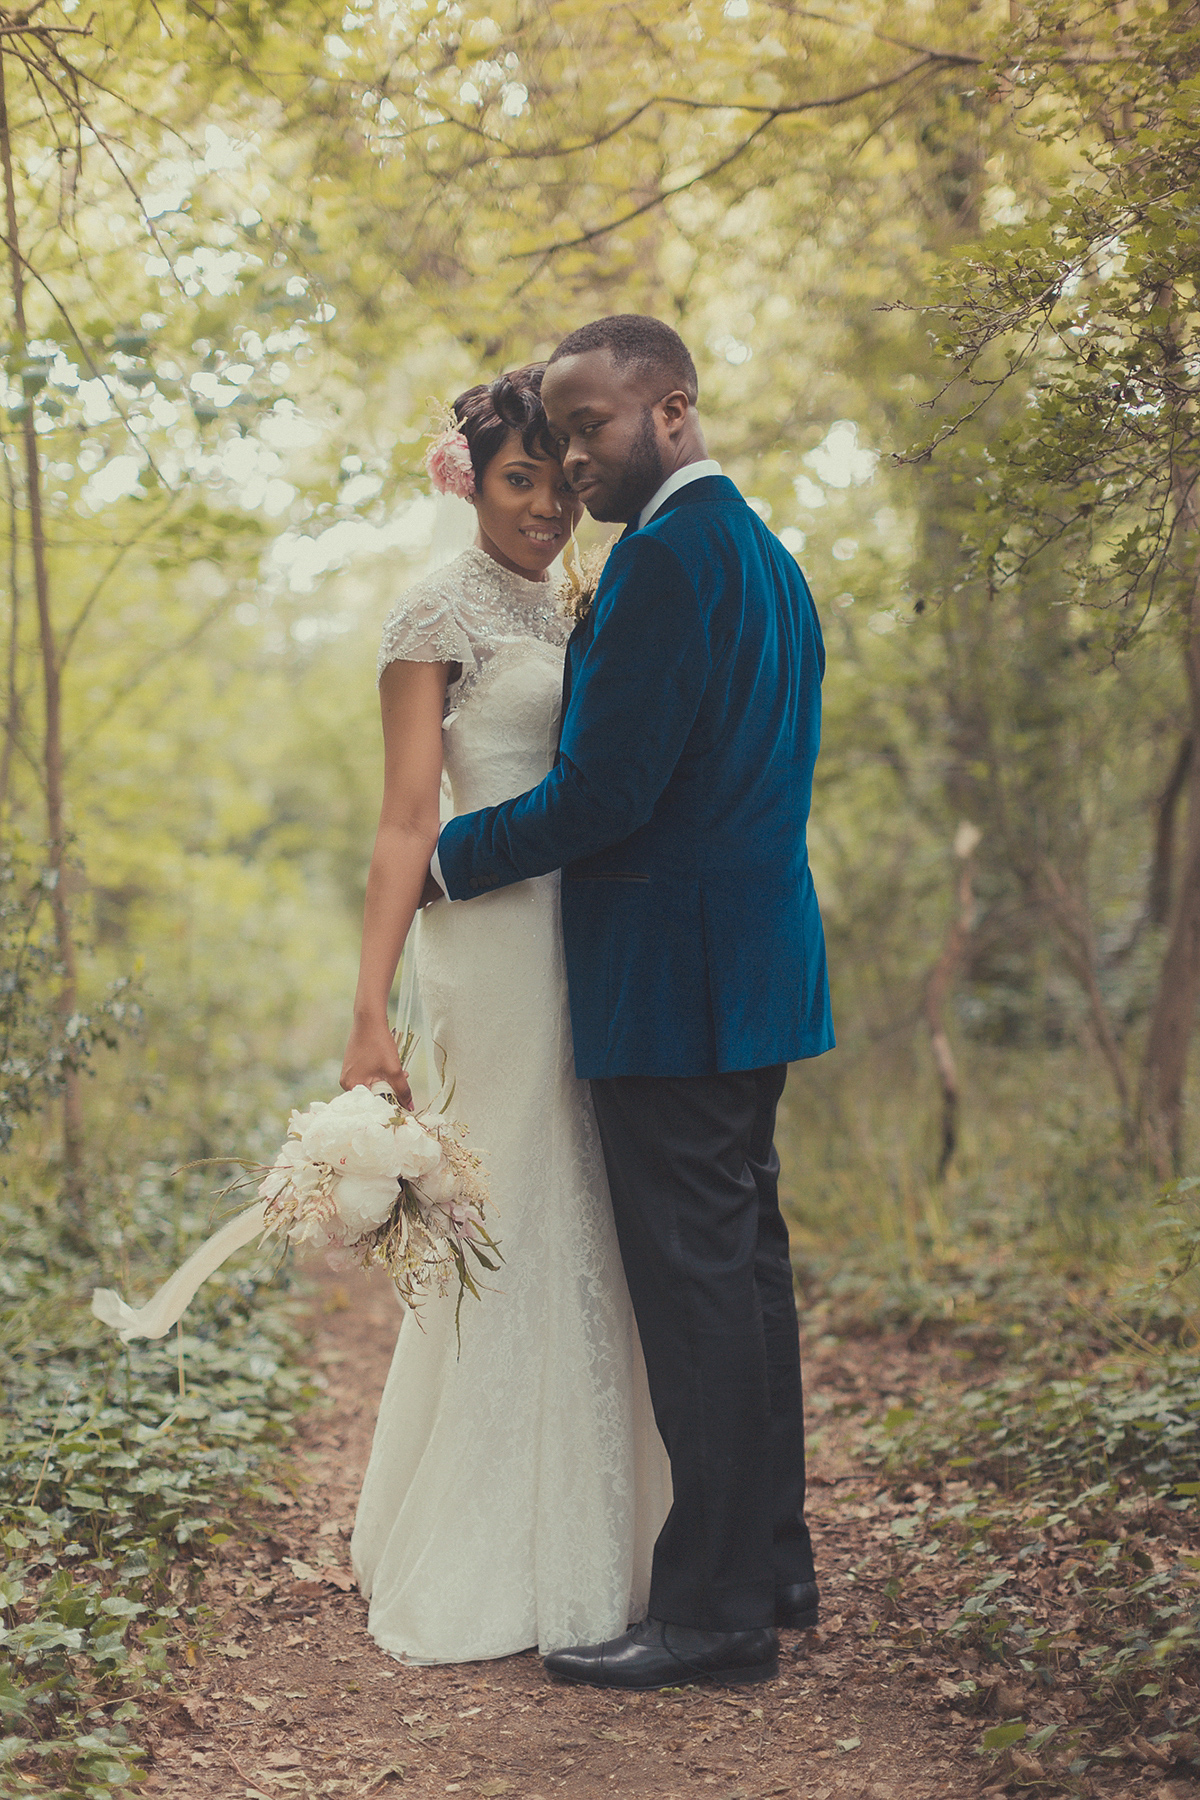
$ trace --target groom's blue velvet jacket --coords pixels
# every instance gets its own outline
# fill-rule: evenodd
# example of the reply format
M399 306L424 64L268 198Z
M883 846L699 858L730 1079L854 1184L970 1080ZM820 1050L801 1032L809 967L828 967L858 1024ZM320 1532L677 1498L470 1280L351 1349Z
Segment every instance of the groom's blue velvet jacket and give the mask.
M814 602L794 560L723 475L685 484L643 528L627 530L609 556L591 611L567 645L561 744L555 765L540 785L513 800L450 820L439 838L439 862L449 896L460 901L561 867L563 928L577 1076L684 1076L749 1069L816 1055L833 1045L823 930L807 859L806 828L818 742L824 650Z

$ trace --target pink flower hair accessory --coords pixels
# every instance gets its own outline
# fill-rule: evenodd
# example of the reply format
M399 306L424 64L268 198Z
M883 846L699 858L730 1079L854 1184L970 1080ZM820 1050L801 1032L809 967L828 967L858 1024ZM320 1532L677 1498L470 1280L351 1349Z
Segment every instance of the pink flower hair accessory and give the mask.
M475 479L468 440L455 421L444 425L430 445L425 458L425 465L435 491L444 494L451 494L468 501L475 498Z

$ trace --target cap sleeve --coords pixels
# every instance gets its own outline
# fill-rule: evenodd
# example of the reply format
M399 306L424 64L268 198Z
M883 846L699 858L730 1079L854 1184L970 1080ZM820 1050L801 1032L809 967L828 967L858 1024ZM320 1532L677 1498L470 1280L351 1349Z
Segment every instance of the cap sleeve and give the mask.
M441 662L461 665L464 675L476 665L470 641L459 620L453 604L451 584L435 576L408 590L395 605L385 621L377 666L377 678L381 676L386 666L394 661Z

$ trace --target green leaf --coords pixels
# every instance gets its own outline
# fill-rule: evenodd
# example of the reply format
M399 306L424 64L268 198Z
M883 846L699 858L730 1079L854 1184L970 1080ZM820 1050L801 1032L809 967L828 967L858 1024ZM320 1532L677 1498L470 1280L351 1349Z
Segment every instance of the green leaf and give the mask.
M1028 1728L1023 1720L1013 1720L992 1727L983 1733L981 1742L984 1750L994 1752L1000 1752L1023 1739Z

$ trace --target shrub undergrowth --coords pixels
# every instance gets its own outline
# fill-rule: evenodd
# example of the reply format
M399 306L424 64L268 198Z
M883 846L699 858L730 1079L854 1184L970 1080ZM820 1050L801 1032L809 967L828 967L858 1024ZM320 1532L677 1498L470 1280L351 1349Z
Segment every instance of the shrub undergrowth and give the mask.
M1200 1561L1195 1530L1200 1491L1200 1181L1185 1180L1162 1196L1122 1150L1108 1118L1096 1113L1089 1133L1084 1102L1050 1128L1045 1109L1020 1143L1012 1108L982 1122L947 1183L932 1181L916 1140L844 1145L814 1172L802 1149L812 1104L800 1086L788 1120L797 1271L809 1333L903 1332L911 1375L904 1402L857 1433L862 1460L900 1505L881 1566L873 1551L861 1572L881 1593L876 1633L906 1655L962 1717L980 1717L979 1750L997 1780L1013 1787L1087 1795L1097 1773L1130 1759L1152 1770L1194 1774L1200 1763ZM936 1351L921 1374L920 1347Z
M952 1603L934 1635L944 1652L976 1659L959 1684L956 1704L965 1712L993 1711L1006 1692L1019 1694L1026 1706L985 1730L981 1745L1018 1777L1082 1776L1092 1762L1134 1757L1163 1769L1200 1762L1200 1556L1195 1554L1196 1497L1200 1494L1200 1355L1174 1349L1153 1362L1120 1357L1069 1378L1047 1369L1033 1350L1019 1371L1006 1371L948 1401L944 1393L895 1410L869 1432L864 1455L900 1493L916 1481L933 1492L914 1512L915 1530L894 1559L886 1597L903 1637L906 1581L921 1558L941 1558ZM1038 1703L1054 1697L1065 1703L1063 1717L1038 1721ZM910 1624L907 1642L928 1635Z
M298 1362L286 1290L251 1275L209 1281L189 1310L183 1336L125 1348L87 1314L96 1265L64 1251L53 1226L10 1196L0 1203L5 1331L0 1343L0 1544L4 1549L0 1585L0 1791L74 1800L103 1800L135 1779L141 1758L130 1731L144 1697L172 1682L172 1669L193 1660L208 1619L203 1598L204 1558L224 1541L227 1510L238 1496L279 1497L268 1480L293 1429L294 1414L315 1392ZM139 1200L144 1238L160 1240L194 1215L152 1171Z

